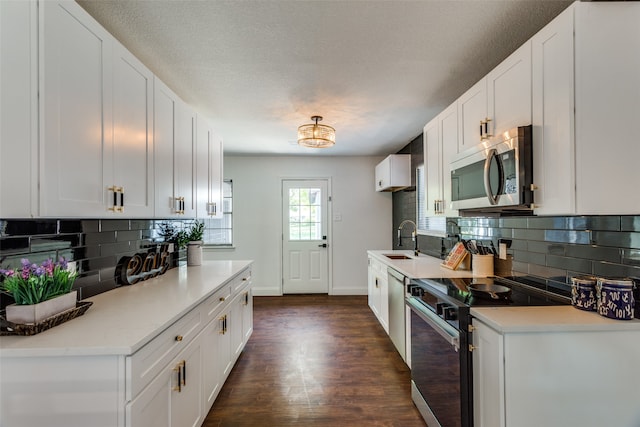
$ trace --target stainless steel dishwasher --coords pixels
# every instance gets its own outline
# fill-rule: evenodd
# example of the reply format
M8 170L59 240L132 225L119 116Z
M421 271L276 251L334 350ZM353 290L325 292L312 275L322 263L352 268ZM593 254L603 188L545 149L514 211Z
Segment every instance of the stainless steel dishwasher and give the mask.
M388 292L389 322L389 335L396 348L406 363L405 312L405 277L400 273L388 267Z

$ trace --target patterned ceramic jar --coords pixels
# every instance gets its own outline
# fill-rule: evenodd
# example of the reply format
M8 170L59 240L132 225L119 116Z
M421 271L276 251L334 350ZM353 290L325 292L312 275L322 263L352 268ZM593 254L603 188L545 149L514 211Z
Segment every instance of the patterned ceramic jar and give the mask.
M580 276L576 277L572 277L571 300L573 306L580 309L590 311L596 311L597 307L596 286L597 279L595 277L587 276Z
M635 304L633 292L634 290L634 282L630 279L616 279L598 278L597 284L598 312L600 315L614 319L629 320L634 318L634 308Z

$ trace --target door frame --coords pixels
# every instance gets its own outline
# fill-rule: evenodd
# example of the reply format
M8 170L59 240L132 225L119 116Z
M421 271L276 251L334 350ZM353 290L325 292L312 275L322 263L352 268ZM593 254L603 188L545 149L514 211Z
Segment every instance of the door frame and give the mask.
M280 205L280 211L279 230L281 237L279 244L279 264L280 262L278 285L280 297L284 295L283 289L284 275L283 267L284 265L284 233L283 220L285 213L283 208L284 202L284 196L283 187L284 181L326 181L327 185L327 238L328 288L328 295L333 295L333 247L332 224L332 181L331 177L284 177L279 177Z

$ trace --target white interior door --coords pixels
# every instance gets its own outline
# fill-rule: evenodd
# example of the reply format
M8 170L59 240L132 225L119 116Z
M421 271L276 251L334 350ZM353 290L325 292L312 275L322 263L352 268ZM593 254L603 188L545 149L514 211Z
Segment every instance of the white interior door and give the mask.
M328 242L327 238L328 194L328 180L282 180L283 224L283 263L282 267L283 277L283 293L328 293Z

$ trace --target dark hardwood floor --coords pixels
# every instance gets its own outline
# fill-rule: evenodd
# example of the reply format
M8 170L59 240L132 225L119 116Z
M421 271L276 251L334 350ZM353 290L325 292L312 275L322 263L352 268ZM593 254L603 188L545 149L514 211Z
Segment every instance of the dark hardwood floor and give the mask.
M372 426L425 427L424 423L410 398L410 373L388 337L367 305L367 296L300 295L279 297L254 297L254 332L203 424L204 427L259 426Z

